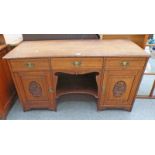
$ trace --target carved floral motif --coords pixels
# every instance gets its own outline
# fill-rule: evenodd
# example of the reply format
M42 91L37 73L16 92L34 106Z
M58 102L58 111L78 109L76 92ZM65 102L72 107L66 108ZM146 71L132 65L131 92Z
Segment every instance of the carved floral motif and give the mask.
M114 86L113 91L113 95L116 97L121 97L126 91L126 83L123 81L118 81Z
M35 81L31 81L33 82L30 82L29 86L29 90L32 95L32 96L37 97L41 96L42 94L42 89L40 85L40 84Z

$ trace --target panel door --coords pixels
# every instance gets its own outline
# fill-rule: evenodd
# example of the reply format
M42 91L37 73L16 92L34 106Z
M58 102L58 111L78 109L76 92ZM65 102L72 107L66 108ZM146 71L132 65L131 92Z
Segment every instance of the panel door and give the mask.
M139 86L140 80L140 71L135 71L131 70L133 71L105 71L104 76L103 84L102 86L101 103L102 105L106 105L110 107L118 107L118 108L122 106L129 106L131 105L137 91L137 87Z
M55 106L54 103L54 92L52 82L52 77L50 73L51 72L18 72L20 73L15 73L15 77L18 93L22 102L24 103L24 107L31 108L51 108Z

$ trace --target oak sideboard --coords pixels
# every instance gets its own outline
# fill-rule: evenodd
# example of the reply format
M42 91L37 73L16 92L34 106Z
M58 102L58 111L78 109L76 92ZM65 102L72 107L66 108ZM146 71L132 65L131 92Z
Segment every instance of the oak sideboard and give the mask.
M57 110L57 98L63 95L74 93L86 94L93 95L97 100L97 110L112 109L123 109L128 111L132 111L133 104L145 69L149 56L143 49L131 41L115 39L113 40L74 40L32 41L25 41L23 42L4 57L8 62L11 72L18 94L19 98L25 112L26 111L32 109L44 109Z

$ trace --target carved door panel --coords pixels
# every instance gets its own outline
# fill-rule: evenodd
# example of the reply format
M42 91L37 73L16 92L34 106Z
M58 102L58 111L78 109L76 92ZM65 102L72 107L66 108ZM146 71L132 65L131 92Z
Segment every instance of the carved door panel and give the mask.
M135 94L137 90L137 86L139 85L140 76L140 72L139 71L135 71L131 70L133 71L105 71L103 83L103 87L101 97L101 104L106 105L112 105L116 106L123 105L131 105Z
M15 78L18 89L19 96L21 96L21 99L25 105L24 105L25 107L29 106L33 108L50 108L54 103L54 95L52 81L52 77L50 74L50 72L21 72L19 73L15 73Z

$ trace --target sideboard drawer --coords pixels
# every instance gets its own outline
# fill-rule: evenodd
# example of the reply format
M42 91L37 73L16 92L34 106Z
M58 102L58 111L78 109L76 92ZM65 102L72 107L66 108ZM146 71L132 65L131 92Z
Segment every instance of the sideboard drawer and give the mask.
M144 67L146 60L145 58L127 58L123 57L125 58L106 58L105 61L105 69L134 69L132 70L137 69L142 69Z
M44 58L42 59L22 59L24 60L18 59L9 61L12 69L14 71L31 71L36 70L34 71L41 70L49 70L50 68L49 59Z
M67 69L102 69L103 61L103 59L101 58L53 58L51 61L52 69L57 69L61 70L65 69L69 70Z

